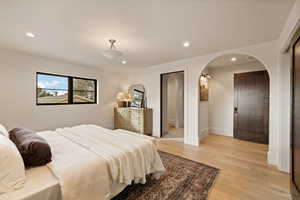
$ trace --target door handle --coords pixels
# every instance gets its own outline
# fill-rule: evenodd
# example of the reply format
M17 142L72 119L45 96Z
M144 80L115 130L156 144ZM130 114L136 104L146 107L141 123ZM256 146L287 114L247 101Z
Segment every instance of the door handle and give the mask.
M238 113L238 108L236 107L234 107L234 113Z

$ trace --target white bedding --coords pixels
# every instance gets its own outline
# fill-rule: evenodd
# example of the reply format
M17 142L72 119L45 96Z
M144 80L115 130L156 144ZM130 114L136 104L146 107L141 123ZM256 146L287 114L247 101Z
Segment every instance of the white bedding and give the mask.
M93 200L110 199L119 193L129 184L134 181L140 183L144 183L146 174L155 174L157 179L165 170L154 144L154 140L150 137L132 133L127 131L119 130L114 131L91 125L83 125L70 128L59 129L55 131L48 131L37 133L47 140L51 147L52 151L53 161L47 166L35 168L26 170L26 182L24 188L16 191L0 195L0 200Z
M153 174L155 178L159 178L160 176L165 170L155 146L152 141L133 134L112 131L95 125L82 125L70 128L58 129L55 132L69 139L79 145L93 152L101 158L105 159L108 166L110 177L113 181L123 184L131 184L133 180L135 183L146 183L146 174Z
M159 178L165 170L155 146L153 142L149 137L145 137L127 132L117 131L113 131L94 125L83 125L70 128L58 129L55 132L49 131L38 133L47 140L50 145L52 150L53 160L48 166L60 181L63 200L94 200L109 199L114 196L111 185L114 184L125 186L133 182L138 183L146 183L146 175L153 174L155 178Z
M38 134L46 139L49 144L51 148L52 156L52 162L48 164L48 166L56 176L60 183L63 200L85 200L83 199L96 200L102 199L104 200L109 199L110 194L109 187L110 182L109 177L107 171L107 166L104 159L100 158L86 149L74 143L62 136L51 131L43 132Z
M133 135L142 139L149 140L156 145L157 145L158 140L154 137L148 136L143 134L137 133L132 132L127 130L121 129L117 129L112 131L117 134L117 133L121 133L131 135Z

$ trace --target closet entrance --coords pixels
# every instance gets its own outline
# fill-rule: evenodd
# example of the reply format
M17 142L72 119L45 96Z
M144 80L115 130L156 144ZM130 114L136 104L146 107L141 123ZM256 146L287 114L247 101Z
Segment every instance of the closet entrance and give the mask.
M160 78L161 84L161 137L164 138L174 139L179 138L184 138L184 71L175 72L162 74Z

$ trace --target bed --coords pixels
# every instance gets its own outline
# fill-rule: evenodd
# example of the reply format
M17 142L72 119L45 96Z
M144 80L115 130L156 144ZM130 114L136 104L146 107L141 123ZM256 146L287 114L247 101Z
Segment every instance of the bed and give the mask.
M164 173L165 169L157 152L154 138L122 130L110 130L94 125L81 125L76 127L58 129L54 131L45 131L36 133L45 139L51 147L52 155L52 162L46 166L26 169L26 182L23 188L18 190L0 195L0 200L82 200L87 199L91 200L96 199L111 199L119 193L128 185L134 183L146 183L146 176L151 174L153 178L157 179Z

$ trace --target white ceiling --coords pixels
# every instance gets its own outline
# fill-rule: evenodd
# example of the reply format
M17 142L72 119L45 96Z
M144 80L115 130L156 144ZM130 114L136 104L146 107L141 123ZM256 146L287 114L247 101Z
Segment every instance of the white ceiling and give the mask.
M221 56L217 58L207 65L208 68L217 68L221 67L232 66L248 64L252 64L260 66L263 66L263 63L262 63L258 60L255 58L251 56L239 54L226 54L228 55ZM236 58L236 61L231 61L232 58Z
M72 62L89 66L97 66L114 70L122 69L126 66L121 64L121 60L127 60L126 67L132 68L139 67L145 67L153 65L201 55L214 52L277 39L295 0L124 0L120 1L114 0L47 0L0 0L1 9L0 16L0 46L7 48L20 50L41 55L63 59ZM111 38L118 39L117 48L124 53L124 57L116 61L110 61L101 56L101 51L107 49L109 45L107 40ZM25 32L34 32L37 36L32 39L25 36ZM182 41L190 41L191 45L188 49L182 47Z

